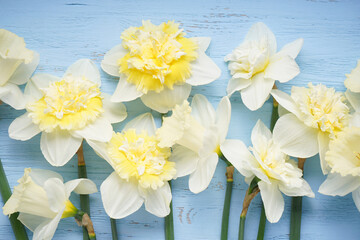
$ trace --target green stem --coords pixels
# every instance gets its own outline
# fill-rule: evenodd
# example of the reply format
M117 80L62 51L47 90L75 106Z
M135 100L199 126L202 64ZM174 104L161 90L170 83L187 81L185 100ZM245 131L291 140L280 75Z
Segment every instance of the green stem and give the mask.
M245 231L245 226L246 214L245 216L241 216L240 218L239 231L239 238L237 239L241 240L244 240L244 234L245 236L244 229Z
M112 237L113 240L118 240L118 234L117 230L116 219L110 218L111 225Z
M231 199L233 182L233 178L234 168L231 164L227 166L226 171L227 183L225 195L223 211L222 219L221 234L221 240L227 240L228 238L228 230L229 218Z
M260 218L258 231L257 240L263 240L264 238L265 229L266 221L266 216L264 206L262 203L262 209Z
M290 224L290 239L293 240L298 240L300 239L301 225L302 204L302 197L292 197L291 215Z
M15 236L16 240L28 240L28 237L25 229L22 223L17 219L19 214L20 213L14 213L10 215L9 219ZM1 194L4 204L5 204L10 197L11 197L12 193L2 164L1 159L0 160L0 190Z
M290 222L290 239L293 240L300 240L301 232L301 225L302 205L302 198L301 196L299 197L292 197L291 215ZM302 158L298 158L298 167L303 171L306 159Z
M78 160L78 177L81 178L87 178L87 174L86 165L84 158L83 149L83 144L81 144L81 145L78 151L77 150ZM90 206L89 195L85 194L80 194L80 206L82 211L88 213L90 217ZM89 235L85 227L83 227L83 240L90 240Z
M168 240L174 240L174 230L173 217L172 200L170 203L170 211L169 215L165 217L165 223L164 221L165 229L165 239ZM170 188L171 190L171 181L169 181Z

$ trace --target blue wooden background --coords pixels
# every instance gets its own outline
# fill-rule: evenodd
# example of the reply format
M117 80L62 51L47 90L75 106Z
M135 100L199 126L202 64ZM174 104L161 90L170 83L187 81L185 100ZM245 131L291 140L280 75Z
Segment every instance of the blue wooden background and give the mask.
M40 62L37 72L43 72L61 76L69 65L81 58L91 58L99 66L105 52L120 42L119 36L123 30L131 26L140 26L142 20L149 19L158 24L164 21L173 20L180 22L188 36L208 36L212 38L212 42L207 52L222 70L221 78L206 86L193 87L192 94L199 93L206 95L215 106L226 93L226 86L230 76L223 58L239 44L252 24L261 21L267 24L277 37L279 47L302 36L305 40L303 49L297 59L301 71L300 75L290 82L278 85L279 89L289 92L292 86L306 86L308 82L322 83L341 91L345 90L343 83L345 76L355 66L360 54L360 1L313 0L291 1L223 1L211 0L197 1L191 0L171 1L167 0L155 1L117 1L113 0L101 1L82 1L78 0L50 1L0 0L0 28L5 28L25 38L28 47L40 53ZM318 155L306 161L305 176L316 194L316 199L304 198L303 205L302 239L312 240L359 239L360 233L360 215L355 206L350 195L341 198L324 196L316 192L319 186L325 178L321 173ZM173 181L173 195L175 234L177 239L219 239L223 203L226 183L224 163L220 162L208 189L197 195L191 193L188 188L188 177ZM25 111L16 111L3 104L0 108L0 153L11 187L17 184L16 180L22 176L25 167L50 169L61 173L67 181L77 177L76 157L63 167L58 168L52 167L46 162L40 151L39 144L40 136L25 142L9 139L7 130L10 123ZM139 211L117 222L120 239L164 239L163 219L155 217L141 208ZM259 110L255 112L248 111L241 102L240 96L237 92L231 99L232 105L232 116L228 138L239 138L249 145L251 129L259 118L269 125L271 110L270 100ZM247 186L240 174L236 172L235 176L230 218L229 239L236 239L242 202ZM91 196L91 213L98 239L111 239L110 223L101 203L100 192ZM85 145L85 157L88 167L88 175L98 186L113 171L106 162L95 155L88 145ZM288 239L291 198L285 197L285 210L280 222L266 225L266 239ZM255 239L261 207L259 195L251 204L246 223L246 239ZM77 227L73 219L63 219L60 224L53 239L82 239L81 229ZM0 239L14 239L7 216L0 214ZM150 111L138 100L127 104L130 119L142 112ZM111 94L116 86L117 80L101 72L103 91ZM78 197L74 194L71 199L78 206ZM113 126L120 131L124 123ZM159 124L159 114L154 114Z

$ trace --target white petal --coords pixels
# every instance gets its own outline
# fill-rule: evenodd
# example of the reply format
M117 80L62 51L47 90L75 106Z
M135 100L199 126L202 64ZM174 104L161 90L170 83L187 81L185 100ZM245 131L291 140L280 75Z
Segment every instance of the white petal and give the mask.
M191 90L191 85L187 84L183 84L185 85L174 85L172 90L168 88L164 88L160 93L158 93L154 91L148 91L148 93L141 96L141 99L144 104L148 107L158 112L162 113L166 113L175 107L175 105L180 104L189 97Z
M355 177L351 175L343 176L337 173L329 173L326 180L322 183L319 189L319 192L326 195L335 196L344 196L360 187L360 177Z
M265 126L263 122L259 119L253 129L251 135L251 139L253 146L259 146L263 145L263 138L265 137L266 140L268 140L272 139L272 134L268 127Z
M24 141L30 139L41 131L38 126L33 123L31 118L27 115L29 114L27 112L14 120L10 125L8 131L10 138Z
M16 70L24 61L25 60L20 59L16 59L4 58L4 57L0 55L0 86L1 86L7 83Z
M285 56L279 57L276 54L273 61L272 59L269 64L265 70L265 78L269 78L280 81L282 83L286 82L292 79L297 76L300 72L299 66L297 64L294 59L289 56Z
M301 179L302 183L301 187L293 188L295 187L288 186L285 184L280 183L279 186L280 191L284 193L285 195L290 196L302 196L315 197L315 196L309 184L303 179Z
M285 45L277 54L282 55L287 55L294 59L296 58L302 48L304 40L302 39L304 38L300 38L296 40Z
M256 161L253 156L243 142L239 140L232 140L227 139L224 143L221 144L220 149L222 153L226 158L243 176L247 177L251 177L253 174L250 170L250 168L249 164Z
M325 155L326 153L329 149L329 145L330 139L329 134L323 133L324 132L319 132L318 135L319 153L320 162L322 171L324 175L328 174L330 170L330 166L327 163L325 159Z
M51 82L56 82L61 80L61 78L49 74L39 73L33 76L28 82L24 90L24 93L25 97L29 98L29 101L35 101L43 97L43 93L41 89L47 88Z
M318 138L317 140L318 131L314 128L307 127L304 123L299 120L294 114L289 113L279 118L274 128L273 133L273 137L274 141L278 144L283 152L291 156L296 157L307 158L313 156L319 152L318 145Z
M360 93L356 93L352 92L349 90L348 89L345 93L346 98L347 98L351 105L353 107L356 112L360 112Z
M137 117L133 119L125 125L123 131L127 131L129 129L136 129L136 131L139 135L142 131L146 130L149 135L155 135L156 129L156 127L154 119L151 113L144 113L146 114L142 114Z
M172 148L172 153L169 159L170 161L175 162L176 174L175 178L180 177L182 177L190 174L195 171L197 164L199 160L199 156L194 152L187 148L180 145L174 145Z
M16 84L10 83L8 83L0 87L0 100L17 110L20 110L25 108L26 101L24 97L24 95L20 89Z
M191 64L191 76L185 82L194 86L203 85L208 84L219 78L221 74L221 72L220 68L216 65L214 61L203 52L199 52L198 58L193 62Z
M284 210L284 200L281 193L278 188L277 184L271 183L273 184L269 184L262 181L261 180L258 184L260 191L261 197L263 201L266 215L268 221L272 223L278 222L280 219Z
M264 73L259 73L252 77L252 84L250 85L246 88L242 90L241 91L241 96L242 100L246 107L253 111L258 109L263 106L263 105L268 98L271 90L273 88L274 84L274 80L272 79L264 79Z
M192 101L191 106L192 109L191 114L202 126L207 127L211 126L215 123L216 115L215 111L212 105L207 99L204 95L198 94L197 94L193 97Z
M82 129L73 131L73 135L77 137L81 137L87 139L105 142L109 141L111 138L113 133L113 129L111 124L108 119L103 116L98 118L93 122L94 123L89 124Z
M203 159L199 160L197 168L190 176L189 179L189 185L190 191L194 193L198 193L206 189L208 186L214 174L218 161L218 156L215 152L208 157Z
M9 82L13 83L17 85L21 85L27 82L30 78L32 74L33 74L39 63L39 54L36 52L34 52L32 61L30 63L26 64L23 62L16 70L9 80Z
M360 60L358 60L357 65L351 72L350 74L345 74L347 78L346 79L344 82L344 84L346 87L347 88L353 92L360 92Z
M145 209L149 212L153 214L158 217L163 217L167 216L170 212L170 207L169 207L172 197L171 190L169 184L166 182L163 186L154 190L150 188L146 189L141 189L141 194L145 200Z
M116 102L126 102L134 100L143 95L143 92L137 90L135 85L128 82L127 83L126 77L125 75L121 75L121 76L118 83L114 93L113 94L111 98L111 101Z
M227 93L229 97L234 93L234 92L239 91L243 89L248 87L252 82L251 79L235 78L231 78L227 86Z
M112 160L111 160L107 150L107 143L103 142L96 141L87 139L87 143L91 146L96 153L98 155L105 160L112 166Z
M352 192L352 196L355 204L358 210L360 211L360 188L356 189L356 190Z
M218 132L218 134L220 142L223 142L225 139L227 135L231 117L231 104L228 97L226 96L222 98L217 108L216 113L216 124Z
M42 132L40 143L40 147L43 154L46 159L51 165L56 166L63 166L72 158L79 148L83 139L74 137L67 131L56 129L50 133Z
M37 227L34 232L33 237L34 240L36 239L47 240L51 240L56 230L62 215L62 212L59 212L54 219L49 220L45 222L44 222Z
M41 169L31 169L30 176L33 181L38 185L42 187L43 187L46 181L51 178L56 178L62 181L63 183L63 179L61 175L55 172L49 170Z
M199 51L205 52L209 46L211 41L211 38L209 37L191 37L193 38L189 38L194 41L198 44Z
M60 211L65 207L65 203L68 199L68 197L66 193L65 188L63 181L57 178L51 178L47 180L46 180L44 184L44 189L46 192L48 199L49 205L51 210L56 213Z
M105 179L100 188L102 201L106 212L111 218L118 219L123 218L131 214L139 209L142 205L144 200L140 197L137 186L132 182L127 182L119 177L115 171L110 176Z
M89 59L80 59L70 66L65 73L64 76L73 75L71 76L82 78L84 77L93 82L99 84L99 87L101 84L100 73L97 67L94 62Z
M273 89L270 93L280 105L290 112L297 116L301 115L299 113L298 107L296 105L296 104L292 98L287 94L277 89Z
M127 117L127 113L125 105L122 103L115 103L110 101L111 96L105 93L102 93L103 99L104 116L111 122L109 123L117 123L122 121Z
M259 43L260 42L266 41L268 47L270 51L270 56L276 53L277 47L276 39L274 35L270 29L263 23L262 22L258 22L258 23L253 24L246 36L244 41L255 41Z
M35 231L36 228L44 222L50 220L47 218L30 214L24 213L21 212L18 217L17 219L24 225L32 231Z
M118 64L118 60L125 56L127 54L128 50L124 49L121 43L120 45L117 45L111 49L105 54L104 58L101 63L101 66L104 71L110 75L115 76L120 76L119 70L120 66Z
M94 193L98 191L96 186L94 182L89 179L83 178L79 179L77 179L69 181L65 183L65 187L67 195L68 196L70 195L72 191L73 191L78 194L90 194Z

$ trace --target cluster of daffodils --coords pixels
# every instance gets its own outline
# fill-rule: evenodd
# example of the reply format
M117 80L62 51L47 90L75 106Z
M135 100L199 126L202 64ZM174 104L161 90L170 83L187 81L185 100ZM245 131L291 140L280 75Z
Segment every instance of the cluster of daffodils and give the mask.
M351 193L356 206L360 212L360 131L360 120L359 116L360 110L360 91L359 87L360 77L360 66L359 61L357 66L351 73L346 75L345 85L348 89L345 94L347 99L350 104L351 114L349 117L349 122L329 143L328 150L325 155L325 160L329 167L329 173L326 179L319 189L320 193L332 196L344 196Z
M227 88L227 96L223 97L215 109L205 96L197 94L188 102L192 86L208 84L220 77L221 71L205 53L210 43L210 38L202 37L187 38L185 32L173 21L156 25L144 20L141 27L129 27L121 35L122 42L106 53L100 67L108 74L120 78L112 96L101 92L101 80L99 70L91 60L85 59L78 60L68 68L62 77L39 73L32 76L39 62L39 54L26 48L24 40L11 32L0 28L0 100L16 109L25 109L25 113L11 123L8 131L11 138L25 142L41 132L40 149L45 159L53 166L63 166L80 150L84 139L114 170L101 184L100 191L105 212L113 219L124 218L135 212L144 204L147 211L159 217L165 217L171 212L170 205L172 197L169 181L189 174L189 190L194 193L200 193L209 186L220 158L236 168L250 185L255 180L263 201L267 218L272 223L279 221L284 210L284 200L282 195L315 197L308 183L302 178L303 172L292 158L307 158L319 153L322 172L329 175L318 191L324 194L343 196L351 192L360 212L360 121L360 63L347 77L344 84L349 90L344 94L320 84L316 85L309 83L307 87L293 87L290 95L276 89L275 81L288 82L299 74L300 70L295 60L303 45L303 39L298 39L286 45L278 52L275 35L262 23L253 24L242 44L224 58L232 75ZM68 200L72 191L81 194L97 193L96 185L88 179L77 179L65 183L59 174L45 170L25 169L25 173L15 188L13 194L3 207L3 213L7 215L20 211L18 219L34 233L33 239L52 239L60 219L70 217L78 218L83 213ZM231 115L231 104L229 98L236 91L240 92L243 103L252 111L259 109L271 95L280 106L280 116L272 132L259 120L251 133L252 146L247 148L241 140L227 139ZM127 117L126 106L122 103L140 98L147 107L164 114L161 127L157 128L152 113L141 114L127 123L121 132L114 132L112 124L121 122ZM27 83L23 92L17 86Z
M28 228L34 232L33 239L50 240L53 236L61 219L71 217L75 217L80 211L73 205L69 199L70 196L73 191L79 194L91 194L97 192L96 186L91 180L85 179L78 179L69 181L64 184L62 176L49 170L32 169L28 168L24 172L24 176L18 180L19 185L14 187L14 192L3 208L3 212L6 216L16 212L20 212L18 219Z

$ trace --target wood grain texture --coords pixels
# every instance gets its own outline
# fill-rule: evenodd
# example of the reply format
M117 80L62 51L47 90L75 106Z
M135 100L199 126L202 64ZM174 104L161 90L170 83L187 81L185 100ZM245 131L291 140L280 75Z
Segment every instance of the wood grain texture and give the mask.
M40 53L40 62L37 72L43 72L61 76L69 65L81 58L90 58L99 66L104 53L120 42L120 34L127 27L140 25L142 19L150 19L156 24L169 20L179 21L189 36L208 36L212 38L212 42L207 52L223 71L220 79L206 86L193 87L192 96L197 93L205 94L215 106L225 92L230 75L222 58L241 42L252 24L259 21L266 23L276 36L279 48L285 44L300 37L306 41L297 61L301 69L301 74L290 82L278 85L279 89L289 92L292 85L305 86L309 82L322 83L343 91L344 74L351 71L360 55L360 2L355 0L351 1L322 0L302 1L279 0L275 1L225 1L209 0L199 1L189 0L175 1L117 1L113 0L99 1L82 1L78 0L56 1L32 1L18 0L14 1L0 0L0 27L12 31L25 38L28 47ZM355 206L350 195L343 197L330 197L316 193L324 178L321 173L318 155L306 161L305 176L316 194L316 199L303 198L302 239L313 240L359 239L360 231L360 215ZM222 209L226 183L225 164L220 162L209 188L196 196L189 191L186 177L173 181L173 194L175 235L177 239L219 239L220 233ZM40 151L39 136L25 142L13 140L8 137L7 129L11 122L25 111L16 111L5 105L0 105L0 154L12 188L22 175L25 167L50 169L61 173L66 181L77 177L76 157L63 167L58 168L52 167L46 162ZM120 239L164 239L163 219L155 217L142 209L124 219L117 221ZM259 118L269 125L271 112L271 103L267 102L260 110L253 112L246 109L242 103L238 93L231 98L232 106L232 117L228 138L239 138L249 145L251 129ZM229 239L237 239L237 234L242 202L247 186L240 174L236 173L234 177L234 186L230 218ZM99 193L91 195L91 214L98 239L111 239L110 222L104 211ZM106 162L98 157L86 143L83 148L88 168L88 176L99 186L112 170ZM285 197L285 211L279 223L266 225L265 239L288 239L291 198ZM73 219L63 219L60 224L53 239L82 239L82 229L77 227ZM258 195L249 208L246 225L246 239L255 239L261 207ZM0 214L0 239L14 239L7 216ZM138 100L127 104L129 116L127 121L142 112L150 111ZM102 72L102 91L112 94L118 81ZM75 205L79 205L78 197L74 194L71 198ZM114 124L114 129L121 130L125 123ZM159 114L154 113L159 124Z

